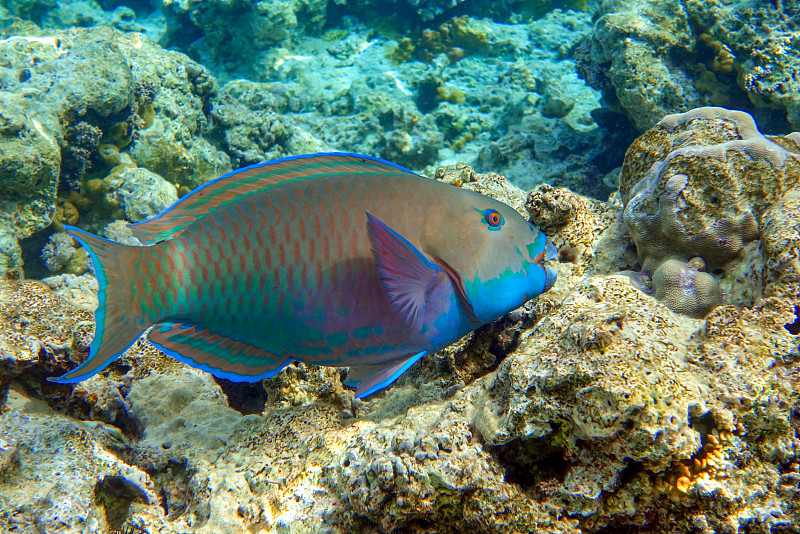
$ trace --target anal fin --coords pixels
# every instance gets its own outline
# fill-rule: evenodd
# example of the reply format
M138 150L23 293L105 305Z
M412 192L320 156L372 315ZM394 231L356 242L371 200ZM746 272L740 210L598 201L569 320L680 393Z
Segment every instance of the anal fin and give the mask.
M239 382L255 382L275 375L293 359L279 356L259 348L210 331L206 328L187 322L180 323L161 323L154 326L147 335L149 341L159 349L171 356L191 366L208 372L217 377Z
M349 386L356 387L356 398L362 398L388 386L396 380L413 364L425 355L428 351L421 351L405 358L381 364L360 366L351 366L346 379L344 383Z

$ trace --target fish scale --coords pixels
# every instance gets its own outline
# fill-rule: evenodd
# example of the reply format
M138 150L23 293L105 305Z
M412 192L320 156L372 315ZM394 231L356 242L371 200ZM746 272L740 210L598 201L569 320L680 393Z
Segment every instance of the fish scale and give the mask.
M421 177L389 162L354 154L316 154L274 161L234 171L197 189L151 220L130 227L148 246L132 247L110 242L69 226L68 231L88 249L100 286L96 333L86 362L56 381L75 382L102 370L152 324L147 339L170 355L217 376L240 381L253 381L273 375L292 360L317 364L350 367L347 383L356 387L359 398L387 386L419 358L447 346L475 328L506 313L551 287L556 274L543 264L555 250L536 228L506 205L482 195Z

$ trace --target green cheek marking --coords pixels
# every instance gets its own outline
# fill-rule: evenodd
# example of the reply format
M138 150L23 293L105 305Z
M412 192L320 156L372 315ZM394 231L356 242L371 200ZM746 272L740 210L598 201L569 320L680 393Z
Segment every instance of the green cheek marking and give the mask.
M546 236L541 232L537 232L536 239L535 237L534 242L526 246L526 248L531 258L535 258L537 254L541 252L545 249L546 241Z
M348 316L349 310L347 306L342 303L338 303L335 308L335 312L338 316L343 317L344 317Z

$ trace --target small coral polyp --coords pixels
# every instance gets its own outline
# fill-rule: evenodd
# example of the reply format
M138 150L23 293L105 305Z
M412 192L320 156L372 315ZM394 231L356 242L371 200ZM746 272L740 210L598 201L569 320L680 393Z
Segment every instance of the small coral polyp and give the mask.
M666 117L634 142L627 153L620 179L620 190L624 204L624 221L636 246L642 273L652 277L654 296L675 311L693 317L703 317L721 302L744 306L753 304L736 297L742 292L735 279L742 263L769 261L769 250L749 244L766 239L765 229L774 228L773 218L785 218L783 197L800 183L800 136L796 133L781 137L761 135L751 115L712 106ZM767 286L783 283L781 279L767 276L762 282L762 294L777 291Z

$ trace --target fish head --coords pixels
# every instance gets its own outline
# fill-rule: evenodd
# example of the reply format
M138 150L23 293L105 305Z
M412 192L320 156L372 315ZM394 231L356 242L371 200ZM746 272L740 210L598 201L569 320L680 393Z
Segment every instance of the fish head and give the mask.
M541 231L508 205L480 194L463 190L465 202L456 213L439 214L438 228L430 228L425 247L443 265L478 320L482 323L487 323L515 309L551 288L556 281L557 271L545 263L558 258L553 244Z

